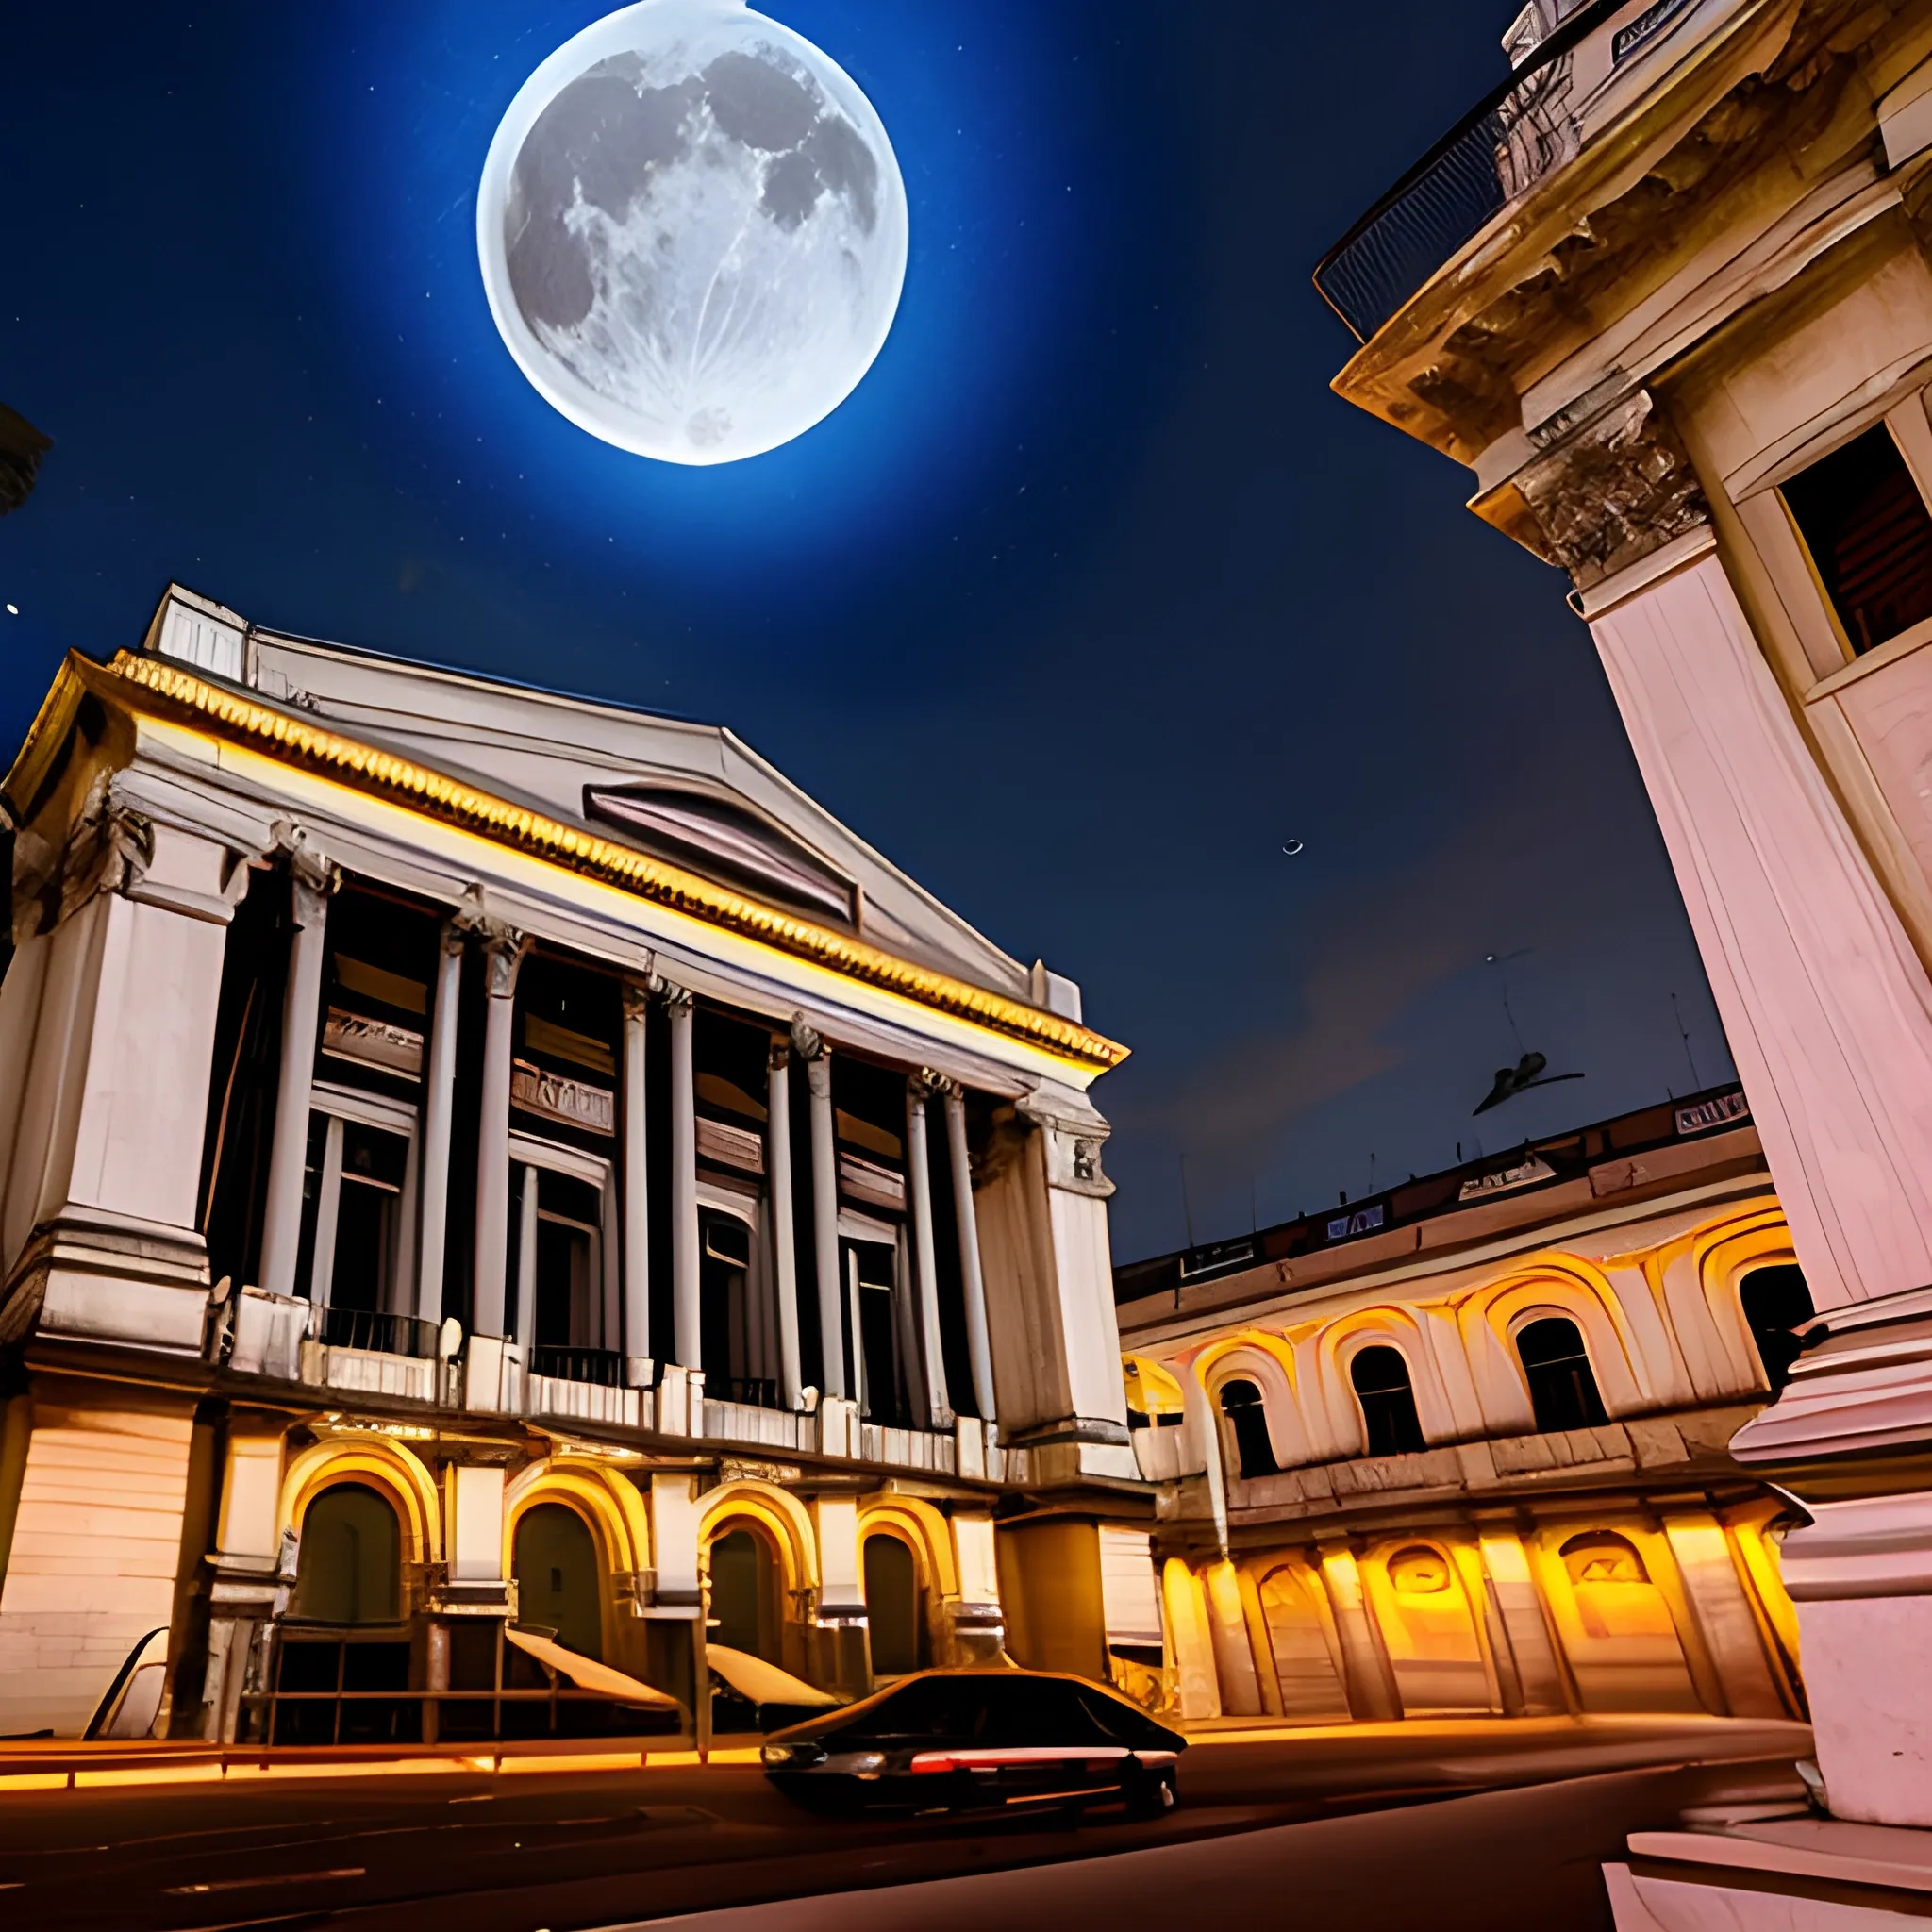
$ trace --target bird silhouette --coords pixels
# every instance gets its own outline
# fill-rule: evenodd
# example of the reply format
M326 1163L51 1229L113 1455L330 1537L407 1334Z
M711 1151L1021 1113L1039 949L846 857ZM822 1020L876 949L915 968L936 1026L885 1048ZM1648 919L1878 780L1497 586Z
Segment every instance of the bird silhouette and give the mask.
M1581 1072L1543 1076L1548 1058L1540 1053L1525 1051L1514 1068L1501 1068L1496 1071L1491 1090L1473 1111L1473 1116L1481 1114L1531 1088L1586 1077Z

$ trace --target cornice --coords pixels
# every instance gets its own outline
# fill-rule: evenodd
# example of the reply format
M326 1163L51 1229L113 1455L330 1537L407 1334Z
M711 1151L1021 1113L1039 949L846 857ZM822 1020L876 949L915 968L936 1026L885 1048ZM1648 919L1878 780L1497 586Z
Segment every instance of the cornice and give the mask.
M122 652L106 667L70 652L7 780L6 796L22 810L54 758L83 694L128 712L183 724L726 930L1103 1072L1125 1059L1128 1049L1081 1025L779 911L659 859L488 792L470 783L213 683L161 659Z

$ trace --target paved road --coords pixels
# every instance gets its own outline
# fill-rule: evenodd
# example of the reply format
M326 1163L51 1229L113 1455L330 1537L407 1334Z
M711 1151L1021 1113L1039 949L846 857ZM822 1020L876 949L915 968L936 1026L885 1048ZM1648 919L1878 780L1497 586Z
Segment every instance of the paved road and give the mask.
M1069 1823L1054 1818L825 1822L797 1813L750 1766L665 1767L637 1773L368 1775L314 1782L14 1792L0 1800L0 1917L21 1931L342 1927L348 1932L570 1932L819 1894L918 1885L843 1905L840 1924L986 1924L990 1903L1005 1932L1091 1914L1108 1894L1138 1918L1158 1898L1185 1910L1211 1882L1218 1909L1238 1895L1326 1903L1364 1926L1425 1915L1432 1928L1606 1924L1593 1868L1633 1828L1671 1821L1681 1807L1775 1776L1809 1745L1799 1725L1653 1720L1429 1724L1199 1741L1183 1763L1183 1807L1164 1821ZM809 1905L753 1915L775 1927L822 1924Z

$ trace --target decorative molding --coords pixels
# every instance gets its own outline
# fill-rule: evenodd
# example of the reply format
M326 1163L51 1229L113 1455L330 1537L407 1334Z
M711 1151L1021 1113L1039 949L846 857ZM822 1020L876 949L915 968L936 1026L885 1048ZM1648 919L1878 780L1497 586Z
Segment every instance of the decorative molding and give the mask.
M1121 1063L1129 1050L1088 1028L768 907L625 845L500 798L459 779L214 685L169 662L123 652L106 668L71 652L6 783L8 798L16 803L46 769L85 694L125 709L183 724L712 924L850 977L1100 1071Z

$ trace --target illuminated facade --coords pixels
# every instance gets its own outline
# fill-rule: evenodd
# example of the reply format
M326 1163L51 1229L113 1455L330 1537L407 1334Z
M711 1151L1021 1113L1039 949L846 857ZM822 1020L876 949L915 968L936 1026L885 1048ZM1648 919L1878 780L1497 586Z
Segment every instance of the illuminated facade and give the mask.
M1107 1676L1110 1629L1143 1636L1153 1607L1149 1498L1129 1447L1110 1288L1101 1120L1086 1091L1124 1051L1084 1026L1072 983L1008 958L725 733L279 636L175 589L137 653L65 664L7 782L14 850L13 951L0 995L0 1732L420 1743L708 1725L708 1675L756 1698L850 1694L922 1663L1010 1655Z
M1343 396L1471 467L1476 514L1569 575L1573 606L1590 625L1659 823L1801 1265L1822 1317L1779 1399L1732 1439L1732 1457L1800 1501L1807 1516L1783 1545L1816 1737L1822 1818L1739 1823L1724 1834L1641 1834L1609 1882L1625 1927L1870 1923L1921 1910L1932 1807L1932 11L1908 0L1535 1L1506 41L1514 73L1362 219L1317 270L1318 284L1362 341L1335 385Z
M1138 1459L1158 1487L1170 1664L1184 1716L1273 1715L1309 1724L1441 1715L1700 1711L1752 1718L1803 1716L1793 1616L1777 1574L1789 1507L1729 1457L1724 1445L1782 1380L1810 1305L1741 1095L1733 1090L1657 1108L1400 1188L1323 1217L1120 1271L1121 1320Z

